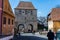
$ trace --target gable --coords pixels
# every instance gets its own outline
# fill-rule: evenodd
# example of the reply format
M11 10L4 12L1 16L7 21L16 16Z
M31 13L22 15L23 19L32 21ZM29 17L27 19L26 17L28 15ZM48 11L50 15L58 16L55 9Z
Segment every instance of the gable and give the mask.
M48 19L51 18L51 20L58 20L59 22L60 18L60 8L53 8L51 12L48 16Z
M13 13L12 10L11 6L10 5L9 0L4 0L3 3L3 10L9 11Z
M3 0L3 12L7 12L9 15L14 16L12 9L10 5L9 0Z

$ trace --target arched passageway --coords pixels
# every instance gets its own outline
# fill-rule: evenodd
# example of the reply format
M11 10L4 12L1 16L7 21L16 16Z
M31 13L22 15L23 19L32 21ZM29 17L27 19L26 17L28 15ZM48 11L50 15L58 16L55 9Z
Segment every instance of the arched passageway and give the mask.
M18 33L21 32L25 31L24 30L24 24L19 24L18 27Z
M28 31L32 32L33 30L33 25L31 24L29 24Z

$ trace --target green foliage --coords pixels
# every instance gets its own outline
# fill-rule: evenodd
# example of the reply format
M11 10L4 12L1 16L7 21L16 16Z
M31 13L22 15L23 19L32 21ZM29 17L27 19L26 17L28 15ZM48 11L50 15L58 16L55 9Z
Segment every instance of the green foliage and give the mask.
M38 30L43 30L44 29L48 30L48 27L45 27L45 26L38 23Z

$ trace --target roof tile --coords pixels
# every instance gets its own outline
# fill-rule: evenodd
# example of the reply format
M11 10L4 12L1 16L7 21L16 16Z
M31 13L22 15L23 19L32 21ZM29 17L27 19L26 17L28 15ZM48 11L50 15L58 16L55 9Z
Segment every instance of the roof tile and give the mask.
M32 3L30 2L20 2L17 7L17 8L22 9L35 9Z

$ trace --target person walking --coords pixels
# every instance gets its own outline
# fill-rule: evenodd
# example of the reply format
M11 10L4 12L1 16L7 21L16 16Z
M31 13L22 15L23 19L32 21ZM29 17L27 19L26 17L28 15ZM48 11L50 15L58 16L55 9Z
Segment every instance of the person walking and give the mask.
M48 40L54 40L54 31L53 33L50 29L49 32L47 34Z

